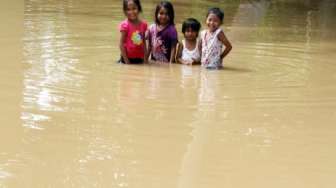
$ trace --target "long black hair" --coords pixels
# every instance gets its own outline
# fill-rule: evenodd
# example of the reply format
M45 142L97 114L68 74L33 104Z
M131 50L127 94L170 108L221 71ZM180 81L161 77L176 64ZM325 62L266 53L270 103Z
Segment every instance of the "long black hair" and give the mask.
M161 8L163 8L167 10L167 12L169 19L169 24L173 25L175 24L174 21L175 16L174 9L172 3L171 3L168 1L162 1L156 6L155 17L155 23L159 25L158 14Z

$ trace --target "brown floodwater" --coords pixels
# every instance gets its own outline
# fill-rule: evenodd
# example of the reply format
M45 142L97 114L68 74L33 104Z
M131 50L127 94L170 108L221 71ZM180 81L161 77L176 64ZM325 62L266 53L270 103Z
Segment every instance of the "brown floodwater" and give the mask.
M218 6L225 10L225 22L223 27L234 48L225 61L225 70L209 71L197 66L165 65L121 65L115 63L119 56L118 44L119 34L117 24L124 19L120 1L112 0L63 0L20 0L16 1L2 0L0 4L1 40L0 97L0 188L90 187L173 188L334 188L336 176L336 45L336 1L329 0L174 0L176 15L176 26L180 34L181 23L186 17L194 16L204 24L207 7ZM157 1L143 0L144 11L142 15L149 23L153 23L153 12Z

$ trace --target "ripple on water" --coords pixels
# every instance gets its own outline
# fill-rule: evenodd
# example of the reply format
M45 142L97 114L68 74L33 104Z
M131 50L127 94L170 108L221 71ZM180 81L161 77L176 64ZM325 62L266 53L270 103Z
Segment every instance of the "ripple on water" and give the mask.
M0 166L0 179L8 173L22 177L32 177L46 185L83 187L87 186L114 187L127 187L135 183L160 182L165 187L178 181L178 171L183 155L190 156L185 160L190 165L186 172L187 179L191 177L189 172L193 171L203 177L201 186L208 187L225 183L230 187L240 187L229 183L251 178L257 169L268 178L271 185L280 180L272 177L281 177L284 182L305 178L298 175L295 170L310 167L333 174L333 169L314 166L297 160L307 161L327 156L330 152L327 148L333 143L331 131L335 113L329 110L336 108L332 82L335 68L332 60L328 60L328 66L316 61L316 56L323 60L333 56L332 50L321 53L320 44L311 38L318 32L305 26L310 15L298 13L299 19L294 18L288 21L285 14L274 13L273 8L268 11L270 1L252 1L257 7L244 1L224 4L229 12L224 28L229 27L235 49L226 60L226 69L219 71L208 71L201 68L176 65L153 65L127 66L113 63L119 56L117 23L124 19L120 2L108 1L48 1L36 0L26 2L24 47L25 53L25 62L29 67L24 70L22 111L19 115L25 128L22 140L25 152L21 156L31 156L31 160L22 160L26 166L19 168L22 174ZM198 18L203 19L204 4L219 4L214 1L203 1L196 6L188 1L178 1L177 6L177 28L188 13L197 12ZM145 1L144 6L144 16L151 19L156 3ZM325 123L330 133L319 132ZM12 160L10 166L16 168L18 161ZM31 176L24 169L36 169ZM310 81L319 86L309 88ZM223 171L232 175L223 178ZM334 49L332 42L326 49ZM305 141L311 141L308 148ZM265 182L260 178L261 186ZM321 76L327 73L332 76Z

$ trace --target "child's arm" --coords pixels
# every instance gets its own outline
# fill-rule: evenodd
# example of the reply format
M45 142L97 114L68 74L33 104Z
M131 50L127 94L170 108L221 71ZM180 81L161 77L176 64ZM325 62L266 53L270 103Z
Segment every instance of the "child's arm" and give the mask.
M175 62L178 63L182 64L181 59L182 54L182 50L183 46L180 44L182 43L178 43L177 46L177 52L175 58Z
M183 46L180 42L179 44L178 42L177 47L176 60L175 58L176 63L183 64L191 64L191 62L185 61L182 59L182 56Z
M202 64L202 62L201 62L203 54L202 53L202 40L203 39L199 38L199 44L198 44L200 56L201 56L200 59L201 57L199 64Z
M124 43L126 39L126 33L125 31L121 31L121 36L119 46L121 53L121 55L123 59L126 64L129 64L130 62L127 56L125 46L124 48Z
M232 46L230 42L225 35L223 31L221 31L218 36L219 40L222 42L225 47L225 49L221 55L221 59L225 58L229 53L232 49Z
M171 49L170 59L169 63L173 63L175 59L176 53L176 45L174 45Z
M144 63L148 63L148 56L147 58L148 54L147 56L148 52L148 47L147 38L147 34L146 33L148 32L145 32L145 36L143 40L144 46Z
M199 40L198 45L199 53L202 54L202 40L201 39L197 39Z
M200 39L198 43L198 48L199 52L201 55L202 57L202 43ZM199 60L193 60L193 63L191 64L196 65L200 65L201 63L201 59L197 59Z
M170 64L175 62L176 54L176 48L178 44L178 35L175 27L172 27L170 35L170 42L172 43L170 56L170 60L169 62Z
M146 48L145 53L145 60L143 61L148 62L149 62L149 59L151 51L150 35L149 30L147 30L145 34L145 41L144 39L145 43L145 50Z

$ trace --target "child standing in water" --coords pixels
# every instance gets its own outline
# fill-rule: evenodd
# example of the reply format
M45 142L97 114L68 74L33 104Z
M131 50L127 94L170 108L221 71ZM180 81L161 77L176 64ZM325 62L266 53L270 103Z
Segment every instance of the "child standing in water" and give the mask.
M174 23L174 12L173 5L167 1L163 1L157 5L155 13L155 23L150 26L148 34L149 42L149 47L148 52L150 52L151 60L157 61L158 62L171 63L174 61L176 52L176 45L178 40L177 36L177 32Z
M182 40L182 44L178 43L177 58L177 62L182 64L191 65L200 64L201 56L201 44L198 39L198 35L201 27L201 25L196 19L192 18L189 18L183 22L182 27L182 32L184 36L185 39Z
M123 9L125 16L126 14L127 19L122 22L119 27L121 34L120 43L119 45L121 53L121 57L120 62L127 64L139 64L144 63L145 58L146 50L145 34L147 29L147 23L139 19L139 14L142 10L140 0L123 0Z
M206 18L206 24L208 28L201 32L202 52L201 57L202 55L201 61L201 65L209 69L218 69L222 67L223 58L230 52L232 48L231 44L220 27L223 24L224 14L219 8L211 8L208 12ZM223 52L223 45L225 46L225 50Z

